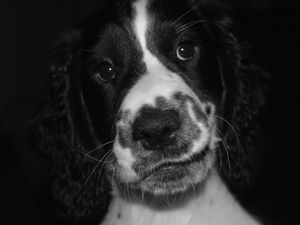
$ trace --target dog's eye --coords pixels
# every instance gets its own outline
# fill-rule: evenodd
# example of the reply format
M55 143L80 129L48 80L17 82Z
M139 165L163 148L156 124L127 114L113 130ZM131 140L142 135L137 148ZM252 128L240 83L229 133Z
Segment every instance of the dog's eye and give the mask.
M107 62L104 63L103 63L99 66L98 66L95 75L94 73L94 77L97 81L101 81L104 82L110 81L114 79L116 75L115 76L115 71L114 67L111 63Z
M178 46L176 50L176 56L179 60L184 61L190 60L191 59L195 56L197 49L195 45L191 44L182 44L178 45Z

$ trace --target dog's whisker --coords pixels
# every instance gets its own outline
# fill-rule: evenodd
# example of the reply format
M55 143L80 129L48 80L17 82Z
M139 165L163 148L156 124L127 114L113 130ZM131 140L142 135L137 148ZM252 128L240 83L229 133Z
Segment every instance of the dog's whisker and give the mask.
M170 209L172 208L172 205L168 196L169 195L164 195L165 202Z
M116 169L117 169L118 165L116 163L113 168L110 170L112 170L111 181L110 183L113 184L114 183L114 179L115 180L117 183L116 179L115 179L114 178Z
M175 30L178 32L188 26L194 23L196 23L200 20L194 20L190 21L182 25Z
M229 126L232 130L233 131L237 141L238 146L240 146L240 141L236 131L232 124L228 121L222 117L218 116L215 117L223 121L227 124L229 125Z
M232 172L231 161L228 150L225 143L222 141L220 142L223 144L224 148L227 158L229 170L229 177L231 177Z
M217 147L217 149L219 154L220 160L219 165L221 170L223 167L223 162L222 155L222 151L221 151L219 143L217 142L218 149Z
M160 197L159 197L155 195L154 196L155 200L158 202L160 202L158 203L163 205L164 204L164 200L163 199L164 195Z
M176 193L172 196L174 196L173 198L172 205L172 209L173 207L176 203L177 197L177 193ZM180 183L182 183L181 180Z
M96 158L89 155L86 155L86 153L79 151L77 152L81 153L84 157L86 157L95 161L99 162L100 161Z
M98 162L95 167L94 167L92 171L86 180L83 184L81 188L79 189L82 190L89 181L97 169L99 165L104 161L102 161L108 154L112 154L112 151L108 151ZM102 166L105 164L103 162ZM102 169L102 167L100 168ZM101 170L100 171L101 173Z
M96 186L98 186L100 178L101 172L102 171L98 171L97 175ZM95 188L96 188L96 187L95 186Z
M198 19L200 20L194 20L187 23L176 29L176 33L178 34L184 31L185 30L190 28L198 24L199 23L211 24L218 27L222 27L222 29L228 30L227 27L222 24L206 20L202 19ZM233 40L237 43L238 43L238 40L232 32L228 31L228 34L232 39Z
M108 145L114 142L114 140L110 141L109 141L99 146L98 146L95 148L86 153L85 152L85 156L87 156L96 151L103 147Z
M99 161L93 169L91 173L90 174L81 187L79 191L80 192L82 191L80 190L84 190L83 189L89 181L95 172L98 167L101 163L101 161Z
M206 22L205 21L201 19L199 20L192 21L190 22L185 24L178 29L177 29L176 33L178 34L181 33L186 30L202 22Z
M217 133L222 136L221 142L224 148L226 155L228 163L229 174L230 176L228 177L231 177L232 169L231 164L231 160L229 154L227 145L225 137L223 133L218 129L216 129ZM222 155L221 154L221 159L222 159ZM219 144L218 146L220 147ZM220 152L221 153L221 149Z
M109 162L113 162L114 160L109 161L105 160L104 161L100 159L100 160L96 158L89 155L85 155L87 154L79 151L79 153L83 154L83 156L98 162L108 163Z
M187 11L177 18L172 22L172 25L174 25L184 17L190 13L196 8L198 4L194 4L196 5L193 5L193 7Z
M118 164L115 164L113 170L111 180L111 185L112 183L113 185L114 181L118 183Z
M113 150L111 148L111 150L107 152L109 152L108 156L106 153L102 158L103 160L104 156L106 158L108 158L113 154ZM109 161L108 161L105 159L103 162L102 167L101 165L100 172L101 172L104 166L107 162L112 162L115 160Z

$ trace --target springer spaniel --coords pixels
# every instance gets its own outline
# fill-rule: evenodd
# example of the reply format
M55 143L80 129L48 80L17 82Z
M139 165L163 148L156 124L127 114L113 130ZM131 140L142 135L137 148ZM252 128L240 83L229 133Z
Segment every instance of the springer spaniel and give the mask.
M60 217L75 224L130 225L257 225L261 223L244 210L231 192L249 183L256 148L257 126L255 120L264 101L260 85L261 71L249 61L245 51L233 33L231 20L224 14L224 9L214 1L198 0L115 0L106 2L103 8L88 20L66 33L58 43L53 57L50 98L43 113L39 134L40 148L52 157L53 194Z

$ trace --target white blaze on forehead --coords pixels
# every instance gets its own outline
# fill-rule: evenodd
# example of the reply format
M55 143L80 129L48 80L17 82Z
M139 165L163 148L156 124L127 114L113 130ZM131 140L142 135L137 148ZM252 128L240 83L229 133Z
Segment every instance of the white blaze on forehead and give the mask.
M146 38L145 36L147 28L147 23L148 25L147 18L147 1L149 0L138 0L134 3L134 7L133 5L136 15L134 21L134 27L136 34L137 37L143 50L147 49L146 48Z
M134 115L144 104L154 105L156 98L160 96L167 98L169 98L176 92L181 92L190 96L197 100L197 96L193 92L179 75L171 71L162 64L156 56L151 53L147 46L147 30L149 26L149 22L151 19L147 11L147 6L148 0L138 0L134 3L135 17L133 23L133 28L139 44L141 48L143 54L143 58L142 60L146 68L145 74L141 74L139 79L136 83L131 89L123 101L121 108L123 110L130 110Z

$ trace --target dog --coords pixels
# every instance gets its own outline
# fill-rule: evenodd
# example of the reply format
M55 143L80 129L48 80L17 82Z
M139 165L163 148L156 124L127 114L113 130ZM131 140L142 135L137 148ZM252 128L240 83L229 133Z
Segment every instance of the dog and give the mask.
M93 16L64 34L62 39L56 43L51 70L51 81L50 96L41 114L40 126L38 130L38 147L52 159L52 191L59 217L74 224L131 225L177 224L184 225L220 225L257 225L261 223L240 205L232 191L241 189L251 181L252 172L255 168L255 157L257 149L258 126L256 121L264 102L261 70L250 61L246 51L236 37L232 20L226 15L224 7L215 1L195 0L116 0L108 2Z

